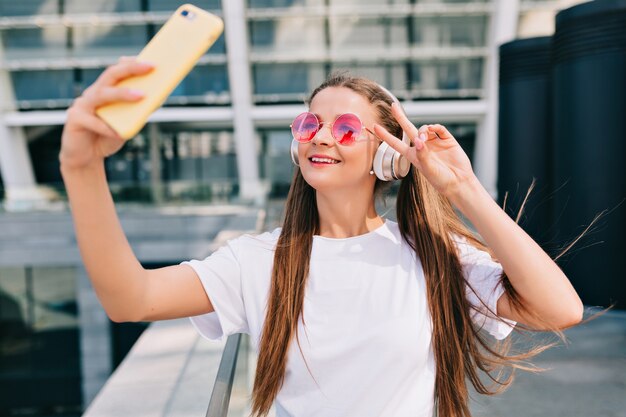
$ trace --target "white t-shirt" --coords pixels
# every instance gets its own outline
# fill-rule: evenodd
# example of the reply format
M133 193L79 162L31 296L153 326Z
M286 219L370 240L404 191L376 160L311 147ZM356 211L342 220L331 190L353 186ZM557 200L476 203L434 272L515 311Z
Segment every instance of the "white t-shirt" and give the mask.
M330 238L314 235L309 274L303 308L305 328L300 318L298 332L302 351L319 387L311 377L294 338L289 348L285 379L275 401L277 417L389 416L400 417L432 417L434 400L435 367L431 341L432 324L427 303L425 280L421 264L412 248L403 240L397 222L387 219L383 225L368 233L350 238ZM196 271L214 307L214 312L190 318L193 324L202 336L215 341L235 333L248 333L256 353L261 335L270 283L275 246L281 229L256 235L246 234L231 240L204 260L184 261ZM497 300L504 290L501 285L496 285L502 269L490 256L459 239L457 243L464 273L483 301L495 312ZM510 326L476 312L472 320L499 340L511 333L513 321ZM473 292L467 291L467 297L473 305L481 306Z

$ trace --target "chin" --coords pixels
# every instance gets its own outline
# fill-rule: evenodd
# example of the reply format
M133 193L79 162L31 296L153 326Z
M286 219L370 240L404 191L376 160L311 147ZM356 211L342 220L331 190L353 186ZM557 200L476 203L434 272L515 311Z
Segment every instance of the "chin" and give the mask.
M325 179L321 178L312 178L304 176L305 181L313 188L317 191L329 190L336 189L342 186L341 184L336 184L335 181Z
M312 173L302 172L304 180L314 189L319 192L323 192L327 191L331 192L335 192L339 189L353 190L365 186L362 179L356 178L350 179L334 175L321 175L318 173Z

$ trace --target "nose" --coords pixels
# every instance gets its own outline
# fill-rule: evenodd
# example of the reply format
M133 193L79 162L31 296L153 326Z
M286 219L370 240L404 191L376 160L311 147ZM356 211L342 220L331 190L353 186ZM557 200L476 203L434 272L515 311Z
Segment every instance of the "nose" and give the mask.
M334 144L334 139L332 136L331 129L329 124L323 124L319 131L315 135L311 141L317 145L324 144L328 146Z

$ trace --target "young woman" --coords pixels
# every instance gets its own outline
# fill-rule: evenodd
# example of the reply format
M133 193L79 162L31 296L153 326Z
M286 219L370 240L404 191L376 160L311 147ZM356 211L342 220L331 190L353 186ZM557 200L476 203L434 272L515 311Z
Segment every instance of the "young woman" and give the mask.
M120 149L125 142L95 116L94 109L108 102L141 100L141 93L114 87L119 80L151 71L149 65L125 59L107 69L69 109L59 155L82 257L97 294L112 321L158 320L191 316L193 324L206 338L217 339L238 332L249 333L258 357L252 400L253 415L265 415L275 403L278 416L432 416L469 416L467 377L481 394L493 391L478 378L478 369L489 372L498 366L524 368L523 361L541 349L507 357L508 343L495 342L506 338L514 327L557 331L581 322L583 303L558 266L493 200L474 175L470 161L453 136L442 125L413 126L387 91L372 81L340 74L331 77L311 93L308 112L297 117L292 126L295 143L292 157L297 164L286 204L283 227L257 235L244 235L230 241L207 258L153 270L144 270L134 255L119 224L105 178L104 159ZM391 175L401 179L397 200L397 222L382 218L375 210L375 199ZM395 157L406 160L382 170L379 149L387 144L399 153ZM456 216L454 206L475 226L485 243L480 242ZM490 377L504 388L511 379Z

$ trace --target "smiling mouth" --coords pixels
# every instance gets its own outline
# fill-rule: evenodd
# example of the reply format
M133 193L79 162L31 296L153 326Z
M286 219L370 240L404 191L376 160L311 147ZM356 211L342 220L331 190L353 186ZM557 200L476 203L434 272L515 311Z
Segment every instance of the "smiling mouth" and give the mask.
M313 158L309 158L309 161L313 162L311 163L328 164L336 164L341 162L330 158L325 158L311 157Z

